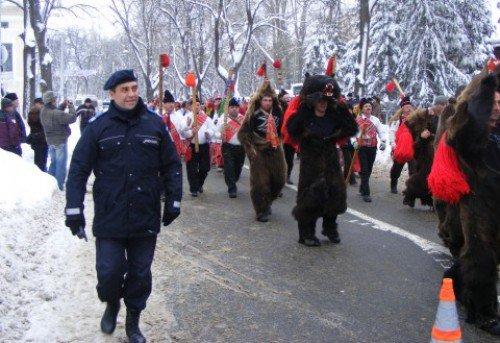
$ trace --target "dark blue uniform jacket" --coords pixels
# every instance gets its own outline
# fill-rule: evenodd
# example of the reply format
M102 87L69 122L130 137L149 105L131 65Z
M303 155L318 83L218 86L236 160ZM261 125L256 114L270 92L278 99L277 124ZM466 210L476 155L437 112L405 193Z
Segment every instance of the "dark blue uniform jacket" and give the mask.
M82 213L87 180L92 170L96 178L93 187L93 194L95 206L95 213L93 225L93 232L96 237L107 238L122 238L147 236L160 232L161 208L160 197L163 188L165 192L167 210L173 213L180 211L180 203L182 195L182 166L173 142L160 117L146 109L140 98L133 117L122 111L120 111L112 101L108 111L90 122L77 144L72 157L67 183L67 201L66 212L75 214L78 210Z

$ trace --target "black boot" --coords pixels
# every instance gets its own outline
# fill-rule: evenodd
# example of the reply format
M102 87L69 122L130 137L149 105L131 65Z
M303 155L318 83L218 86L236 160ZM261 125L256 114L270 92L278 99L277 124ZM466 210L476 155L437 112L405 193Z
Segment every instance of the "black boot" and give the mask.
M477 321L476 324L479 328L493 335L499 336L500 334L500 322L498 318L490 318L486 319L482 319Z
M396 194L398 193L397 188L397 183L398 179L394 180L391 179L391 183L390 187L391 189L391 193Z
M142 311L127 309L126 320L126 334L129 339L129 343L146 343L146 339L142 334L139 328L140 312Z
M102 332L107 334L111 334L114 332L116 325L117 316L120 309L120 302L119 300L116 302L107 302L107 305L101 320L101 330Z

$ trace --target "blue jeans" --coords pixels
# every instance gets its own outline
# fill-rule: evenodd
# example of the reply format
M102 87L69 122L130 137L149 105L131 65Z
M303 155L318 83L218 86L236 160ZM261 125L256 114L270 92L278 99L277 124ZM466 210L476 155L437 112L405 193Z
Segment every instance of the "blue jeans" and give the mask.
M49 145L49 155L51 160L49 168L48 173L56 178L58 184L59 190L64 190L64 187L67 170L67 159L68 155L67 148L67 143L59 145Z

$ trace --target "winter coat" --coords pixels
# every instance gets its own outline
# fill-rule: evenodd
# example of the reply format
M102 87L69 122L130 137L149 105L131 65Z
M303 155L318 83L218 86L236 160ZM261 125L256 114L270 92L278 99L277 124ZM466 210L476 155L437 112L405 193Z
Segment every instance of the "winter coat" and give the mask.
M21 143L27 142L26 141L26 130L25 125L23 119L17 110L14 110L14 112L18 127L19 127L19 131Z
M28 138L29 144L34 145L39 145L47 143L45 136L45 132L40 119L40 110L34 107L28 112L28 124L30 127L30 133Z
M90 107L86 107L84 103L78 107L76 111L78 117L79 115L80 119L80 125L81 129L83 129L87 126L89 121L94 117L95 113L95 109L93 105L90 105Z
M15 112L8 112L4 110L0 110L0 147L8 147L19 146L21 143L21 138L20 129L16 119Z
M113 101L107 111L90 122L74 150L66 185L67 212L82 211L87 179L93 170L95 177L93 192L95 208L93 232L96 237L113 238L139 237L157 234L160 230L161 209L160 196L164 190L166 208L172 213L179 211L182 194L182 166L174 144L160 117L147 110L141 98L134 110L126 112L118 109Z
M64 113L63 107L57 108L51 104L46 104L42 110L40 116L42 124L44 129L47 142L50 145L59 145L67 143L67 140L71 133L69 125L70 124L75 122L77 118L75 108L71 103L69 106L69 113Z

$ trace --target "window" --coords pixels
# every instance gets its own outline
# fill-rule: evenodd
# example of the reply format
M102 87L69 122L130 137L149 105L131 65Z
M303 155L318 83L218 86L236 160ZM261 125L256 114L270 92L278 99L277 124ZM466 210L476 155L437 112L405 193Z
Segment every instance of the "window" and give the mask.
M6 43L2 45L6 48L5 49L1 49L5 52L6 50L8 57L6 61L2 66L2 71L5 72L11 72L13 71L13 67L12 62L13 61L12 56L12 44L10 43Z
M9 23L7 22L1 22L1 28L4 29L8 28L9 27Z

